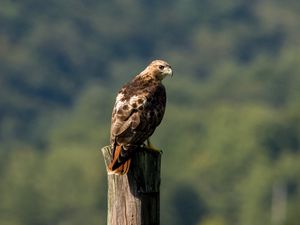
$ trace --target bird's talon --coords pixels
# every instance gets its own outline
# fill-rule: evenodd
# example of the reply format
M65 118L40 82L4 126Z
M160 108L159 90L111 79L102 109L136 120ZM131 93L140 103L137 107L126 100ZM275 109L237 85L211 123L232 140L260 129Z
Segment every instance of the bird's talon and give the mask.
M157 153L162 154L162 150L159 149L154 146L153 145L150 141L151 140L147 139L147 144L145 144L145 148L150 151L153 152Z

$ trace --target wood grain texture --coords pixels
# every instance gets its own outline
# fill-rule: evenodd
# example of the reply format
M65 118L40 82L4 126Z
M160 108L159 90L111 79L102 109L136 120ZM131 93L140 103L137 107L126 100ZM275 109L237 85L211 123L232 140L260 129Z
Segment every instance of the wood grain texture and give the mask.
M133 156L131 166L127 175L108 175L108 206L107 225L160 225L160 216L159 212L160 208L160 196L159 192L160 186L160 172L161 154L153 152L140 148ZM112 157L112 150L110 146L102 147L102 152L105 160L106 168Z

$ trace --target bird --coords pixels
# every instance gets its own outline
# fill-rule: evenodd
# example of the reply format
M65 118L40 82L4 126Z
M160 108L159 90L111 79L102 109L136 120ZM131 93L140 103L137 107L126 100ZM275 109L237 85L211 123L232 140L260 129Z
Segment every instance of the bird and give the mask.
M150 151L161 152L160 150L154 147L150 141L150 137L154 132L156 128L161 122L165 113L166 101L166 91L162 81L167 76L173 76L173 71L169 63L163 60L154 60L141 72L121 88L116 97L116 101L113 108L112 113L110 136L110 142L112 149L112 159L108 165L108 174L124 175L128 173L131 163L132 155L142 146Z

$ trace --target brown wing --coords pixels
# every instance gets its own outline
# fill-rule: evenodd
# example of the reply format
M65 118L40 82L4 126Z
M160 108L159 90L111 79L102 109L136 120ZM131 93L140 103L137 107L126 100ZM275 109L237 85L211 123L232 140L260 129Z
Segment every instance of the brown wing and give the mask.
M135 95L128 99L124 99L121 91L117 97L116 103L112 113L111 136L111 144L116 143L122 145L127 146L131 144L135 144L134 139L137 127L141 124L141 110L146 101L145 97L141 95L139 96Z
M166 99L165 89L162 84L151 87L153 88L141 92L135 95L125 98L122 91L118 94L112 115L111 134L111 144L117 143L126 147L130 147L132 145L141 145L148 137L152 135L155 129L160 123L163 117L165 109Z
M134 148L137 144L136 137L137 132L136 131L137 127L141 125L141 110L144 106L146 99L142 95L138 96L132 96L129 98L124 97L124 90L122 89L117 96L115 105L113 111L112 115L111 134L111 143L113 147L113 158L111 162L108 166L111 173L118 174L124 174L128 172L130 166L131 158L130 160L131 153Z

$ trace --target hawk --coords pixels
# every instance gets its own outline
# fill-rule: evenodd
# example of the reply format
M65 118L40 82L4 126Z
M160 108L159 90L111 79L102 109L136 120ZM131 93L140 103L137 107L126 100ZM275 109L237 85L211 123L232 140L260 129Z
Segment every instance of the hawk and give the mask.
M117 95L115 104L112 112L112 116L110 138L110 142L113 150L112 153L112 160L108 166L109 172L111 174L126 174L128 171L130 166L132 153L135 151L147 141L145 147L150 150L159 151L152 146L149 140L149 138L154 132L156 128L161 122L165 111L166 101L166 92L162 80L167 76L172 76L173 74L171 67L168 63L162 60L154 60L139 74L121 88Z

